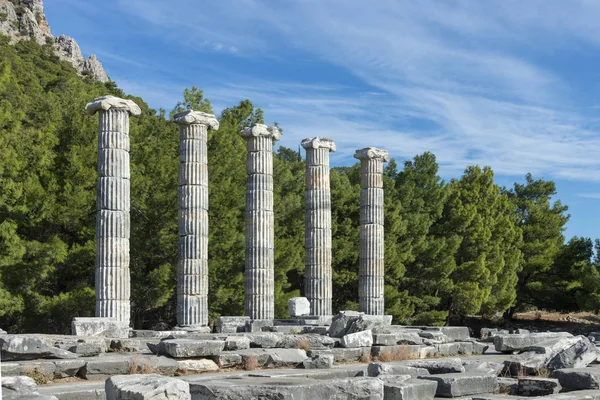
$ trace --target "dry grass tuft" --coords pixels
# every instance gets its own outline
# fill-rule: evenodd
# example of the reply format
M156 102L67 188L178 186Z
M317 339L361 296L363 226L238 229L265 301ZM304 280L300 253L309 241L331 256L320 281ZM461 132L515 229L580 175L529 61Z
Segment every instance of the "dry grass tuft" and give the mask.
M370 350L364 351L359 360L362 363L371 363L372 361L372 356Z
M308 339L304 338L302 338L297 342L296 346L299 350L300 349L307 351L312 349L312 347Z
M378 360L382 362L387 362L407 360L415 358L409 351L407 345L403 345L399 347L396 347L390 351L383 352L378 356Z
M258 369L259 365L257 357L254 355L250 355L246 357L245 356L244 365L244 369L248 371L252 371Z
M148 360L142 360L137 356L132 357L129 365L129 374L148 374L157 373L154 369L150 364Z
M26 367L24 371L25 375L33 379L37 385L46 384L50 382L51 382L52 378L39 370L35 367Z
M551 376L551 372L549 369L545 368L541 367L543 368L538 368L536 371L536 376L545 378L549 378Z

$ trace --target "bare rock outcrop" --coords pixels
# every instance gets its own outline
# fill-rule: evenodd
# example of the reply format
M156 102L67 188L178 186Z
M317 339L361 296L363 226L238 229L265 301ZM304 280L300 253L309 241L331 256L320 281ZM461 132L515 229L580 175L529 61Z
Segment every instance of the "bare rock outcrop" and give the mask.
M43 0L0 0L0 34L9 36L13 44L21 40L33 40L41 45L53 43L57 57L72 64L79 74L84 76L88 75L101 82L105 82L109 79L102 65L94 55L84 58L78 45L73 38L63 35L55 38L52 34L44 13Z

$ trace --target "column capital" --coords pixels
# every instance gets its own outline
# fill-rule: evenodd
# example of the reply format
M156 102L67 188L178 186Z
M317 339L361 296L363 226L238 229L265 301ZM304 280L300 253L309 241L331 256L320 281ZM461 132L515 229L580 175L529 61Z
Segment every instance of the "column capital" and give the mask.
M174 122L180 125L184 124L188 125L195 124L199 124L207 126L207 128L214 130L219 130L219 123L215 116L215 115L202 112L198 111L188 110L177 114L173 118Z
M86 105L86 112L91 115L101 110L104 111L108 110L112 108L127 111L133 115L140 115L141 111L140 107L134 102L131 100L119 98L111 95L107 95L95 99L91 102Z
M355 151L354 158L362 160L365 159L381 159L385 162L389 161L389 155L388 151L372 147L368 147Z
M319 137L315 137L313 138L306 138L302 140L301 144L304 149L313 149L324 148L329 149L330 152L336 152L336 146L333 140L329 138Z
M269 126L262 124L254 124L251 126L246 128L240 132L241 136L247 139L255 137L270 137L273 141L277 141L281 138L281 134L278 128L274 126Z

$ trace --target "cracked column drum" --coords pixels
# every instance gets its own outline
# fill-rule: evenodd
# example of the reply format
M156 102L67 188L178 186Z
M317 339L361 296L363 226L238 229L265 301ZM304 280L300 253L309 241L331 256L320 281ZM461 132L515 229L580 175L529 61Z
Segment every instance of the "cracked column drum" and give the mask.
M95 274L96 316L114 318L129 326L130 314L130 284L129 253L130 223L130 165L129 114L140 115L140 109L134 102L111 96L106 96L97 99L87 105L86 110L90 115L99 112L97 204L96 227L96 263Z
M356 151L354 157L361 161L360 225L359 262L359 303L360 311L372 315L384 315L384 222L383 163L389 160L387 151L374 148L367 148Z
M273 201L273 142L280 139L280 134L276 127L270 127L260 124L255 124L239 133L247 140L247 155L246 170L247 174L246 197L246 222L245 237L246 243L245 274L245 314L252 319L274 319L274 224Z
M306 182L305 197L305 260L304 295L309 301L312 315L332 315L332 241L330 179L329 153L336 150L335 144L331 139L316 137L304 139L301 143L306 151L306 171L305 178Z
M209 227L208 214L208 164L207 149L208 129L218 129L218 122L213 115L195 111L185 111L174 116L174 120L180 127L180 156L178 196L179 212L179 259L177 271L177 321L179 327L200 327L208 325L208 231Z

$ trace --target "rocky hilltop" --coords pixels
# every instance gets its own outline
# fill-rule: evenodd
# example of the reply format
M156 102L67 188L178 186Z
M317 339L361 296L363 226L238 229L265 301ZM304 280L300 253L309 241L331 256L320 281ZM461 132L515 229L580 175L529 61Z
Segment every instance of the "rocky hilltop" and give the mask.
M56 53L59 58L72 64L81 75L89 75L98 81L105 82L109 79L102 65L94 55L84 58L78 45L73 38L63 35L55 38L52 34L44 13L43 0L0 0L0 33L11 37L11 43L21 40L34 40L40 44L53 44Z

